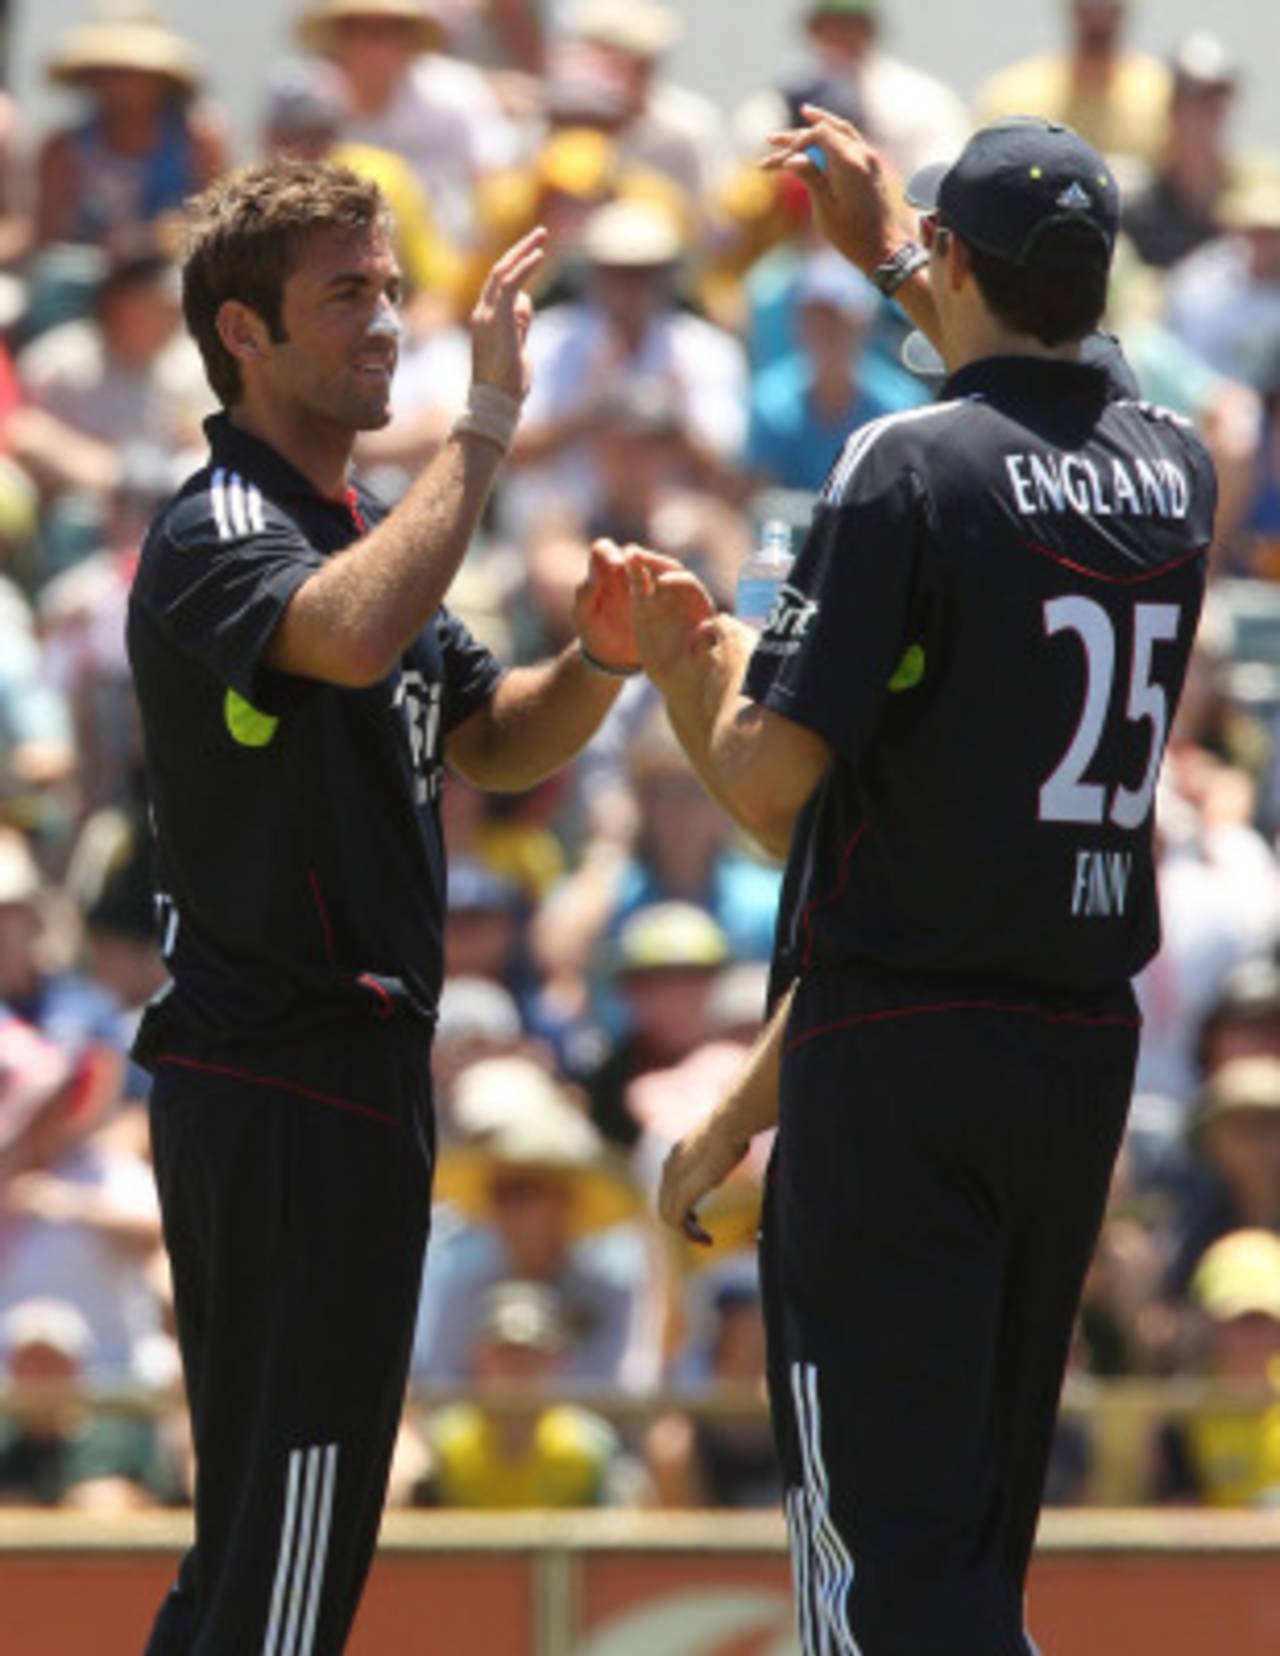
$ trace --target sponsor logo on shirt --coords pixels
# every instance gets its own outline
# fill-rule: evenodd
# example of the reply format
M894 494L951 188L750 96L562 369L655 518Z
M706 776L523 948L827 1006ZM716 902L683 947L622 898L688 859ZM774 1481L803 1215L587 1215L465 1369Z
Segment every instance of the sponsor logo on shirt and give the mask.
M798 652L819 609L819 603L791 584L783 584L779 590L756 648L768 654L791 655Z

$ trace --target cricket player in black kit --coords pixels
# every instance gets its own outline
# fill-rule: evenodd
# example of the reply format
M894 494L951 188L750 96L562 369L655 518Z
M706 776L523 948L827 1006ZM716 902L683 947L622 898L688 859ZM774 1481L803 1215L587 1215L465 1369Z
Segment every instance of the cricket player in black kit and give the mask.
M596 551L574 606L580 641L548 664L505 672L441 604L514 431L525 386L526 282L542 258L543 232L526 237L494 266L472 319L473 385L467 407L431 464L391 514L347 477L355 433L385 424L397 349L399 284L385 204L374 186L339 168L280 161L222 180L194 204L183 290L187 317L225 411L209 422L210 459L151 527L131 598L127 636L143 721L170 991L145 1013L136 1052L153 1073L152 1139L197 1456L196 1543L154 1625L150 1656L335 1656L344 1646L372 1554L403 1397L427 1232L433 1156L429 1047L441 975L444 862L437 801L446 762L480 786L525 788L570 757L598 725L635 655L623 565Z
M1070 1333L1128 1109L1139 1022L1129 982L1159 944L1151 824L1157 773L1197 625L1216 490L1207 454L1185 420L1119 393L1114 375L1079 352L1101 315L1119 205L1108 167L1071 131L1029 119L980 130L955 163L918 176L908 194L925 215L929 288L949 377L935 406L877 421L852 435L822 494L807 541L754 652L687 577L635 571L637 640L693 759L719 797L764 841L789 846L775 982L787 990L740 1084L669 1158L661 1200L664 1217L696 1230L695 1206L776 1110L779 1127L762 1241L776 1428L783 1453L800 1625L806 1656L1029 1656L1022 1601ZM847 127L820 117L780 142L781 162L805 176L826 223L838 215ZM804 149L817 141L827 155L820 177Z

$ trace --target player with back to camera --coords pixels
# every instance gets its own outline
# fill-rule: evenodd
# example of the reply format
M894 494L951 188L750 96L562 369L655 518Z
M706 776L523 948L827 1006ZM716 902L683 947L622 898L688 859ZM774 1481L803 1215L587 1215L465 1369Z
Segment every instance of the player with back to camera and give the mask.
M827 237L906 303L941 348L948 375L937 405L884 418L854 433L826 483L798 561L759 641L715 609L691 575L632 565L637 643L686 748L710 789L757 838L788 855L775 958L775 1010L738 1084L669 1155L659 1202L664 1218L698 1236L697 1203L728 1174L756 1130L778 1121L762 1243L775 1426L784 1460L798 1613L806 1656L1028 1656L1022 1600L1070 1332L1129 1104L1139 1021L1129 981L1158 947L1151 817L1158 769L1196 630L1216 496L1210 460L1187 422L1128 395L1124 363L1097 338L1119 213L1116 185L1102 159L1070 130L1028 118L977 131L954 163L925 169L909 186L928 251L903 243L883 163L849 124L815 109L802 129L778 136L770 163L803 177Z
M347 475L356 433L386 424L397 353L399 280L385 203L374 185L339 167L278 160L223 179L192 204L183 307L224 410L207 424L211 456L151 526L131 599L127 636L143 722L170 990L145 1013L136 1054L153 1071L152 1136L197 1458L196 1540L154 1625L149 1656L333 1656L344 1647L373 1551L402 1403L427 1231L434 1146L428 1054L440 986L445 867L437 804L444 763L481 787L525 789L569 758L596 728L634 662L629 595L621 559L597 550L574 602L579 641L551 662L506 672L442 604L516 427L526 387L527 284L543 257L545 233L535 230L494 264L471 320L473 379L466 411L403 501L389 513Z

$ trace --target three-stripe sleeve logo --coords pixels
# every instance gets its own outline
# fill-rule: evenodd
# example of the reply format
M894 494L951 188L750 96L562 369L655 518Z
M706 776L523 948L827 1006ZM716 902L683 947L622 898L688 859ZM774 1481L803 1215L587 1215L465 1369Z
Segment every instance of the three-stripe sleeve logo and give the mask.
M280 1544L262 1656L312 1656L328 1550L338 1455L337 1443L290 1451L288 1464Z
M854 1561L831 1516L829 1482L821 1444L821 1417L815 1365L794 1363L790 1374L793 1405L802 1457L804 1485L789 1492L786 1505L793 1555L801 1639L805 1656L862 1656L849 1624L849 1598L855 1581Z
M265 530L265 513L262 495L256 486L248 482L237 473L218 467L213 470L210 485L211 504L220 539L227 540L240 538Z

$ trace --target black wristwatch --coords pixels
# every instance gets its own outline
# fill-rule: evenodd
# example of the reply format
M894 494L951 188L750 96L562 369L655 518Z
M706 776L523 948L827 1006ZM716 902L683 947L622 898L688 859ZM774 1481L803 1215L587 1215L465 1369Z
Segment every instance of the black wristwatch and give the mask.
M905 280L928 264L929 254L918 242L907 240L888 258L874 269L870 276L871 283L886 297L891 297Z

